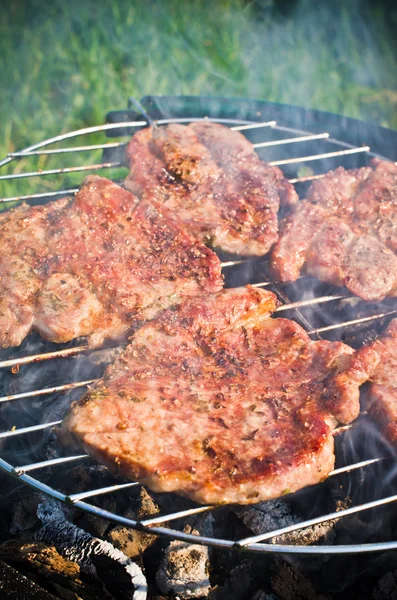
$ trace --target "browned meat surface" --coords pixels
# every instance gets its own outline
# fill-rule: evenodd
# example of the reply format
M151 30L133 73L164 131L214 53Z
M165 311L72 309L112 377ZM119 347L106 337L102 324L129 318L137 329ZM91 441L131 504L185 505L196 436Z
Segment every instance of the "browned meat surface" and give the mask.
M307 201L303 201L298 204L290 215L281 222L280 233L279 239L273 249L271 257L271 267L276 277L282 281L295 281L299 276L300 272L306 261L306 255L310 246L312 238L319 229L327 213L320 207L314 206Z
M308 192L308 200L313 204L317 204L323 207L336 216L343 218L350 217L355 213L355 197L363 182L365 182L372 171L370 167L366 167L359 169L346 170L342 167L338 167L335 171L331 171L323 178L314 181Z
M298 199L294 186L286 180L280 168L270 165L259 159L252 145L245 136L226 127L204 121L200 121L190 124L201 143L208 148L213 159L225 172L227 176L237 179L235 183L242 194L252 194L261 196L263 201L263 195L267 191L262 187L267 179L275 179L276 190L268 185L267 193L274 198L273 202L278 203L276 193L282 205L291 205L296 203Z
M93 176L87 178L74 200L65 199L35 208L23 206L9 212L0 225L1 256L0 261L1 280L0 343L3 347L18 345L33 327L46 339L56 342L65 342L79 336L88 336L91 345L98 345L106 338L124 337L138 323L152 318L165 308L179 303L184 297L219 290L222 286L219 260L214 254L181 229L167 215L167 210L154 202L142 201L107 179Z
M6 347L19 345L32 328L35 315L35 308L36 296L41 286L41 281L39 273L40 266L44 264L48 251L48 223L57 218L67 205L69 201L64 199L43 206L31 207L24 205L20 206L9 212L3 214L0 224L0 238L1 242L0 263L0 345Z
M90 289L89 282L66 272L52 274L43 281L36 300L34 326L45 339L49 339L59 343L66 342L76 337L93 335L93 331L98 330L97 335L101 336L103 332L102 320L106 318L104 314L104 306ZM117 321L113 320L111 324L117 325Z
M394 319L390 324L385 333L380 336L372 345L372 349L378 353L380 357L380 361L376 370L372 377L367 396L369 414L379 425L387 438L393 446L397 446L397 333L397 319Z
M397 191L397 165L383 161L374 161L373 166L350 171L340 168L329 173L323 178L314 182L308 193L308 199L297 205L281 224L281 235L273 250L271 264L274 276L283 281L293 281L297 279L301 270L305 266L306 272L323 281L346 287L362 299L374 301L397 294Z
M264 255L278 238L277 213L280 203L293 204L298 200L293 187L283 176L280 170L261 161L248 140L241 134L221 125L208 122L197 122L186 126L175 124L141 130L134 135L127 148L127 160L131 167L129 176L125 180L126 187L142 198L155 198L169 208L173 216L200 240L228 252L244 255Z
M78 440L88 453L114 471L144 483L156 491L177 492L202 503L253 503L288 493L323 480L333 468L334 461L332 432L337 422L348 423L359 414L359 388L376 366L378 355L370 348L357 355L350 347L338 342L313 342L298 324L290 320L269 318L277 303L273 293L248 287L220 291L205 297L185 300L175 311L168 310L138 330L124 353L106 370L103 380L85 394L64 420L61 435Z

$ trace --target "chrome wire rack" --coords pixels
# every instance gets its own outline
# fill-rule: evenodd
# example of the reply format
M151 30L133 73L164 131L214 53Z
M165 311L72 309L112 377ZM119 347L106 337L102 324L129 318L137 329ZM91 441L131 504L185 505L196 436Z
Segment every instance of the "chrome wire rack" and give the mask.
M186 533L181 525L173 527L175 522L200 513L226 509L218 507L197 505L187 509L140 520L134 520L91 504L89 499L140 486L137 482L119 483L117 478L113 485L68 495L39 478L38 473L45 473L51 467L65 468L76 463L89 464L89 456L81 453L22 464L0 458L1 470L38 491L89 513L126 526L170 539L228 549L241 549L254 552L313 554L342 554L381 551L397 548L397 541L391 541L342 545L285 545L269 543L271 539L301 529L389 504L397 500L397 494L388 495L335 512L324 514L269 532L240 539L211 538ZM23 170L15 169L0 176L0 183L24 179L52 178L51 188L28 194L13 194L0 199L3 204L21 201L43 202L78 192L77 186L59 190L59 175L97 171L112 173L112 169L125 168L122 157L129 136L148 123L141 118L127 120L131 112L126 112L119 121L74 131L54 137L9 155L0 162L3 171L19 165L23 158ZM368 145L356 146L346 141L335 139L326 131L314 133L271 120L264 120L257 113L248 118L206 116L206 111L189 117L174 115L170 118L156 118L158 125L174 122L183 123L209 118L242 132L252 141L260 156L271 164L282 167L287 177L301 192L308 183L323 176L326 171L341 165L349 167L364 166L371 157L380 156L380 152L372 152ZM276 312L296 319L312 337L330 336L335 340L347 328L378 322L397 314L397 301L391 301L380 304L366 315L351 315L356 318L318 318L320 309L352 298L346 290L335 290L313 283L309 277L302 276L295 287L259 278L245 266L261 263L261 272L266 271L266 261L262 259L251 260L221 257L225 276L233 285L249 283L257 287L269 287L276 292L282 303ZM57 359L65 361L76 360L99 351L89 349L87 344L43 348L44 343L39 341L33 345L34 351L24 351L26 344L22 348L4 352L0 356L0 370L16 373L23 367L43 365ZM43 369L42 387L33 390L13 389L13 393L0 396L0 406L54 396L54 403L63 394L78 388L86 388L97 379L74 380L49 386ZM89 156L98 151L103 151L103 160L98 163L86 158L77 166L50 168L31 170L25 168L31 158L45 159L46 163L56 157L66 160L70 156ZM34 433L44 433L62 422L58 419L0 432L0 446L11 439ZM364 469L385 460L381 457L375 456L336 468L330 477ZM118 141L68 146L67 142L79 138L87 139L94 134L118 137ZM337 439L341 439L352 426L336 429Z

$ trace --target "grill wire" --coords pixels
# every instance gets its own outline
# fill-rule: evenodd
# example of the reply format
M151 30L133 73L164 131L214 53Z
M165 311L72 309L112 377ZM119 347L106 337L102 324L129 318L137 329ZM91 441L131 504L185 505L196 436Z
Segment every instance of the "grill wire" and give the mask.
M392 495L302 521L283 528L237 540L197 536L172 527L173 522L199 513L219 510L219 507L197 505L192 508L138 521L131 519L96 506L86 501L91 498L139 486L137 482L121 483L73 494L65 494L30 474L45 469L87 461L88 455L84 453L20 465L14 465L0 457L0 469L6 473L40 492L92 514L126 526L170 539L228 549L242 549L254 552L262 552L300 554L342 554L381 551L397 548L397 541L342 545L285 545L268 543L271 538L388 504L397 500L397 495ZM346 157L355 155L366 164L368 159L375 156L368 146L355 147L341 141L331 139L328 133L314 134L282 126L275 121L258 122L211 118L211 121L222 123L246 135L253 132L264 140L254 143L260 154L268 149L294 149L314 143L312 152L268 162L272 165L285 167L289 165L302 166L326 159L332 159L332 168L343 165ZM47 147L75 138L123 128L131 133L147 125L146 121L140 120L85 128L60 135L31 146L19 152L13 152L0 162L0 167L4 167L13 162L31 157L67 155L101 150L105 152L122 150L127 140L112 143L90 144L52 149ZM321 339L321 334L368 322L379 320L397 313L397 303L387 309L365 317L337 322L323 327L314 327L310 321L301 311L306 308L327 304L351 297L346 291L293 301L277 286L278 282L261 281L252 283L255 287L271 287L283 302L276 313L290 312L314 339ZM17 356L0 360L0 368L17 372L21 366L94 353L83 343L77 346L41 353L22 355L17 350ZM0 182L26 178L43 177L68 173L103 170L124 167L123 163L118 160L70 167L16 172L0 176ZM0 404L41 397L78 388L85 388L97 379L74 381L52 387L0 396ZM75 194L79 188L59 189L54 190L26 195L8 196L0 199L2 203L45 200ZM61 423L61 419L26 427L15 428L0 433L1 442L14 436L22 436L35 432L44 432ZM330 477L362 469L383 461L382 457L376 457L346 465L332 471ZM297 174L288 180L294 184L304 184L323 177L325 173ZM250 260L225 259L221 264L226 275ZM158 119L158 125L174 122L185 123L202 119L195 118ZM329 152L315 152L315 144L322 141L333 145ZM335 430L341 436L352 425ZM267 139L269 131L274 136L280 139ZM301 275L300 280L304 282L309 279Z

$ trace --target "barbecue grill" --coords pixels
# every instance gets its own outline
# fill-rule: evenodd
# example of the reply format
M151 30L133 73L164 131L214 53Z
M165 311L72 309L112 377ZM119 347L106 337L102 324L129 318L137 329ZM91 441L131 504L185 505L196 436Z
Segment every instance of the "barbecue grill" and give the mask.
M0 164L7 173L0 176L0 181L39 180L41 187L37 193L11 195L1 199L2 204L20 201L40 203L77 192L77 187L59 188L59 175L97 171L117 181L128 139L135 131L147 125L148 115L160 125L172 122L184 123L205 118L227 125L245 134L254 144L261 158L280 167L302 196L310 182L340 165L350 168L365 166L373 156L397 161L397 132L351 119L317 111L259 101L217 98L148 96L140 100L145 110L139 113L133 101L127 110L109 112L106 124L63 134L8 155ZM45 414L43 422L33 423L29 403L34 403L34 410L40 412L40 404L56 406L63 394L89 386L97 377L83 378L81 374L89 359L102 350L90 351L84 341L55 346L31 336L20 348L4 350L0 355L0 376L6 395L0 398L4 425L8 430L0 432L0 469L23 483L60 501L110 521L167 538L227 549L242 549L255 552L314 554L342 554L381 551L397 548L397 540L376 541L341 545L285 545L268 543L272 538L317 524L387 505L397 500L397 494L377 494L375 483L381 464L382 476L392 479L395 462L386 443L372 429L375 439L371 456L360 455L361 460L349 460L349 453L343 450L347 436L359 428L360 423L338 429L336 443L337 457L340 463L329 477L351 477L369 470L374 496L337 512L312 516L290 526L241 539L229 539L227 532L221 537L199 536L184 532L184 519L196 514L227 509L189 504L188 508L137 521L96 506L90 499L140 486L137 482L121 482L116 476L112 485L76 493L66 493L50 482L53 469L66 469L75 464L89 465L90 458L82 453L52 458L36 457L21 465L19 456L32 456L26 449L33 434L34 444L43 449L39 440L61 421ZM352 298L346 290L336 289L303 275L295 284L272 283L266 274L267 259L245 259L222 255L221 259L227 287L250 283L257 287L268 287L282 300L277 312L298 321L313 338L344 339L348 331L357 345L361 344L370 326L381 331L392 316L397 314L397 301L392 299L373 305ZM33 170L25 165L43 155L48 160L78 158L78 166ZM101 134L118 140L91 144L86 140L93 134ZM8 411L21 417L23 426L14 427L5 419ZM17 165L23 158L24 170L9 172L8 164ZM88 158L102 150L102 161L98 163ZM75 138L84 138L82 145L66 145ZM42 178L52 184L43 189Z

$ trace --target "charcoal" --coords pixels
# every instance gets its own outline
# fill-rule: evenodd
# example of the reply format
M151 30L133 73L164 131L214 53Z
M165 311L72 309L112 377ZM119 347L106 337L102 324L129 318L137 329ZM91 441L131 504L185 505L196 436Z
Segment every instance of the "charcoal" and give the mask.
M31 494L17 501L14 505L12 519L10 527L10 533L14 536L22 535L36 527L40 522L37 516L37 509L40 499L40 495L32 492Z
M112 529L108 534L107 538L114 547L117 548L130 558L137 558L143 554L155 541L155 536L131 529L131 528L120 525ZM128 511L124 516L128 518L134 518Z
M214 536L214 522L215 520L212 514L209 512L195 515L191 518L185 521L191 528L199 532L200 535L206 537L210 537L210 538Z
M160 510L158 506L153 497L152 493L147 490L146 488L142 487L139 494L138 506L136 510L137 518L142 519L158 514Z
M132 529L122 525L116 525L108 534L108 539L114 546L120 550L127 556L131 558L136 558L144 553L144 551L153 545L157 539L156 536ZM140 491L139 497L131 507L124 513L124 517L135 520L142 520L158 514L160 512L159 508L152 497L143 486Z
M373 600L397 600L397 570L394 570L383 575L379 580L372 593Z
M207 597L210 590L210 585L208 567L209 556L207 547L196 544L190 544L178 541L172 541L164 551L164 555L156 575L156 581L160 591L164 594L171 594L180 598L198 598ZM188 531L197 535L198 531Z
M308 577L302 573L292 565L287 563L281 559L274 561L273 572L271 578L271 583L272 589L279 600L331 600L331 596L321 594L316 591L312 583Z
M236 514L255 535L258 535L280 529L302 521L303 517L299 514L295 514L285 499L275 499L252 506L241 507L235 510ZM291 532L276 536L267 541L272 544L289 545L299 545L332 544L336 536L335 526L339 519L334 519L325 522ZM330 512L338 511L348 507L350 504L350 498L341 499L338 497L339 491L330 486Z
M261 590L256 591L254 594L250 599L251 600L278 600L276 596L273 594L267 593Z
M27 577L1 560L0 561L0 597L5 600L21 600L25 599L34 600L59 600L59 596L56 596L48 592L43 588L35 583Z
M242 560L230 571L229 576L226 580L223 585L216 586L210 593L209 600L248 600L255 589L254 585L255 583L255 576L253 566L254 559L251 557Z
M79 527L83 529L95 537L103 538L109 528L109 521L103 518L86 512L78 523ZM112 512L115 512L116 504L113 500L108 508L107 506L106 509ZM101 507L105 508L102 504Z
M237 566L231 571L230 576L229 585L233 593L233 598L242 600L245 596L253 584L254 575L252 567L252 559L245 559Z
M88 513L84 513L78 521L78 526L86 531L95 537L103 538L108 530L110 525L108 520L93 514ZM117 504L115 500L108 496L104 496L106 497L101 498L101 508L106 510L110 512L117 512Z
M61 471L53 473L52 485L68 494L84 492L88 490L107 486L114 483L114 478L105 467L96 464L92 465L83 464L70 468L67 479ZM110 526L109 521L96 515L79 511L72 511L69 516L73 522L76 518L80 527L95 537L103 538ZM108 495L104 495L99 498L101 508L110 512L117 512L117 503L115 499ZM75 450L80 453L81 449Z
M74 467L69 471L69 475L67 479L67 484L66 493L77 493L86 491L90 489L94 489L103 486L111 485L114 481L114 477L110 476L108 469L101 465L95 464L93 465L81 465Z
M97 578L82 573L77 563L62 557L55 548L39 542L24 544L17 541L8 541L0 546L0 557L17 569L21 569L25 575L44 588L41 592L42 596L37 597L46 598L44 590L48 590L50 599L54 597L69 600L112 600L112 596L104 589L102 583ZM20 599L25 596L20 595ZM28 595L24 597L32 597Z
M288 504L282 499L277 499L259 503L253 506L238 507L235 511L236 514L251 531L255 534L260 534L268 532L288 526L296 522L296 518L291 514L291 510Z
M77 563L83 572L103 578L107 589L118 588L118 599L131 598L131 590L133 590L133 600L145 600L147 595L146 582L144 575L138 565L132 561L108 542L95 538L80 528L70 522L67 518L67 509L55 500L51 499L44 499L38 506L38 515L43 524L40 530L35 535L33 539L54 545L64 557Z

